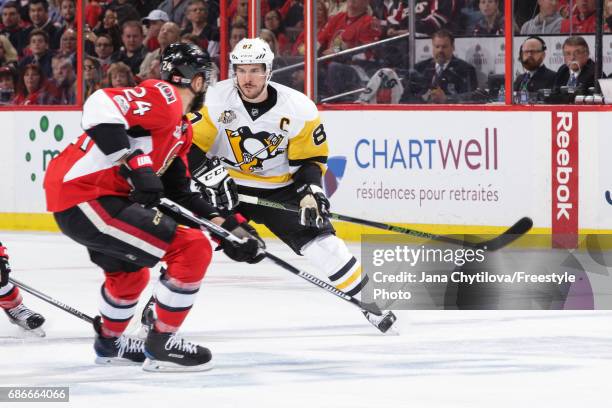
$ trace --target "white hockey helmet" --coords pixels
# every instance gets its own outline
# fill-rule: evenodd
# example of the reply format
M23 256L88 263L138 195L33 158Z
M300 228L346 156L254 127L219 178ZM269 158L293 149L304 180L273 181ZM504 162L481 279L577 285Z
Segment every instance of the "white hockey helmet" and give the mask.
M266 69L266 84L271 78L274 55L267 42L259 38L244 38L238 42L230 54L231 73L235 81L235 65L244 64L264 64Z

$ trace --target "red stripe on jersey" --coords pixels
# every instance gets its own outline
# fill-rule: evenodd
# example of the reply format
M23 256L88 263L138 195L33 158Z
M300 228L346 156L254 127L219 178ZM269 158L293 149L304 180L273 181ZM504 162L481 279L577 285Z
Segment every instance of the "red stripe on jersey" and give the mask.
M105 223L131 235L156 247L166 252L170 244L169 244L150 234L118 219L114 218L96 201L92 201L88 203L91 207L100 217Z

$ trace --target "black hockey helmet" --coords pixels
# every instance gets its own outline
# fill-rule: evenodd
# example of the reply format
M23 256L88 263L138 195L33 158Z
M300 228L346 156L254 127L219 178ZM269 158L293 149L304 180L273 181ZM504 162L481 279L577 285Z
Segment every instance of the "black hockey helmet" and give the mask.
M161 79L180 87L190 87L192 78L199 74L203 74L207 84L212 84L216 79L216 72L215 67L206 51L194 44L174 43L168 46L164 51L161 57L161 65L160 69L161 75Z

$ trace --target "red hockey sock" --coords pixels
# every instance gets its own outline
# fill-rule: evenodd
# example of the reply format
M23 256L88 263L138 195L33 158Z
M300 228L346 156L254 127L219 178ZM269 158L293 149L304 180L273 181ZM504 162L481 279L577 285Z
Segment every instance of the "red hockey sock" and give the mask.
M102 318L102 335L109 337L118 337L124 332L135 312L139 296L149 282L149 268L143 268L135 272L121 272L105 273L106 279L104 284L101 289L100 311Z
M5 287L1 288L0 295L0 308L5 309L11 309L18 306L22 303L22 297L20 293L19 288L15 286L9 282Z
M162 260L166 262L168 266L167 272L155 290L157 320L155 324L156 330L162 332L175 332L182 324L194 302L201 283L212 256L212 248L209 240L200 229L179 227L175 236L166 254Z

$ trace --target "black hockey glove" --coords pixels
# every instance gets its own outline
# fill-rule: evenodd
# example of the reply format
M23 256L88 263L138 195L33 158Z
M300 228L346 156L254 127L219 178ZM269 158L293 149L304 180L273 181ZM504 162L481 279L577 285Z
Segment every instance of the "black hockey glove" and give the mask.
M0 242L0 288L6 286L9 281L9 274L11 270L8 260L9 257L5 247Z
M225 222L220 226L239 238L244 238L244 243L232 242L226 240L222 241L221 248L228 257L238 262L246 262L252 264L260 262L265 256L264 250L265 248L265 243L257 234L253 235L250 231L255 231L247 222L241 220L242 217L237 217L233 215L225 219Z
M216 208L232 210L239 202L237 187L234 181L229 175L219 158L215 157L206 161L199 167L193 170L192 176L198 189L203 193L211 205Z
M125 160L126 164L122 165L120 172L131 184L133 188L129 196L130 200L148 207L153 206L159 202L163 195L164 187L162 181L153 170L151 158L141 150L137 149L130 154Z
M313 184L308 185L304 185L297 190L300 199L298 215L300 224L309 227L321 228L327 221L327 217L329 213L330 204L321 187Z

